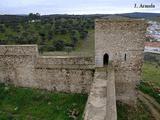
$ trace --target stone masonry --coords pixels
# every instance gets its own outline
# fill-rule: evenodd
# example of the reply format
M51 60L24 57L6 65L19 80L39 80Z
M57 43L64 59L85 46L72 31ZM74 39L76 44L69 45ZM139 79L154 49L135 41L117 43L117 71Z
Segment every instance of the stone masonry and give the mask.
M3 83L7 83L17 85L15 86L30 87L42 89L46 89L51 91L79 93L89 93L94 74L93 63L94 65L94 59L89 57L80 57L72 56L74 57L64 56L39 56L38 52L37 45L19 45L21 46L15 45L1 45L0 48L0 82Z
M115 70L116 93L116 99L130 104L134 104L136 102L137 94L135 89L140 79L142 62L143 62L143 56L144 44L146 28L147 28L147 24L144 20L124 19L99 19L95 21L95 66L98 67L103 67L104 65L104 55L106 54L108 55L109 63L113 63L112 64Z

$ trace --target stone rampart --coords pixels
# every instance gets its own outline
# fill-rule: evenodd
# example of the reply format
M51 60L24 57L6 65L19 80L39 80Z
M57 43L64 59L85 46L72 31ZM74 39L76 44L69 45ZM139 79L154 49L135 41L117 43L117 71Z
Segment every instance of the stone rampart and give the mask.
M13 84L17 86L28 87L51 90L52 91L66 92L81 93L88 93L90 89L90 85L91 85L94 73L94 58L88 57L79 57L73 56L69 57L65 56L39 56L38 52L37 45L3 45L1 46L0 47L0 82L5 83Z

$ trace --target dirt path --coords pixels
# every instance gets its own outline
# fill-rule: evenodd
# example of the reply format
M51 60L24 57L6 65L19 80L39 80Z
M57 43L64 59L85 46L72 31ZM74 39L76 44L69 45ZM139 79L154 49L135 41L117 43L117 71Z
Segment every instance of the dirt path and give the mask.
M145 103L148 107L153 116L153 118L154 116L156 120L160 120L160 111L159 113L160 109L159 110L160 106L151 96L150 98L150 96L139 91L139 96L138 96L140 100L144 102L144 105Z

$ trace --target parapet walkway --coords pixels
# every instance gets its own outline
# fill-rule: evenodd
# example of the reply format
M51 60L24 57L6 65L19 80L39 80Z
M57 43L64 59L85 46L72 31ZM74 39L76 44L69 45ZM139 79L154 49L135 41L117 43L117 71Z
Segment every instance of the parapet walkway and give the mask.
M96 69L94 79L89 96L86 107L85 111L84 120L117 120L116 102L115 87L115 81L114 70L110 67L106 68L98 68Z

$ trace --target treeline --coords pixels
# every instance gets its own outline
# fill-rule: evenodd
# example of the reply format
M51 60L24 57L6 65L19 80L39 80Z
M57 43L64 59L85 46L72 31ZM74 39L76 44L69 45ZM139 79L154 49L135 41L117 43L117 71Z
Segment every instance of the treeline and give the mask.
M40 48L39 47L40 51L62 51L67 49L68 50L72 50L76 48L78 42L82 40L85 40L90 30L94 29L94 19L102 16L90 15L91 16L72 15L49 15L41 16L41 15L37 13L35 14L31 13L28 15L20 15L22 16L14 15L1 15L0 18L0 43L1 45L14 44L38 44Z

